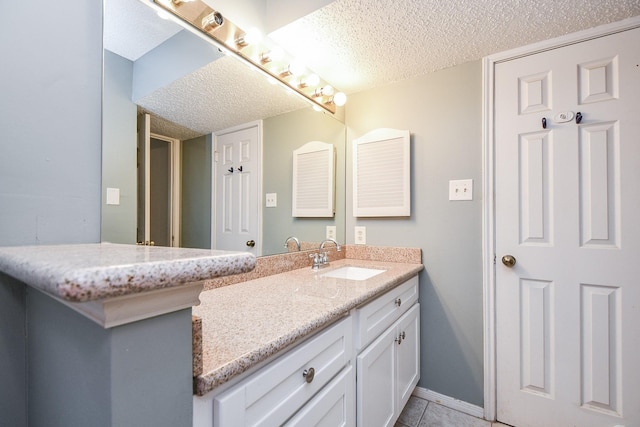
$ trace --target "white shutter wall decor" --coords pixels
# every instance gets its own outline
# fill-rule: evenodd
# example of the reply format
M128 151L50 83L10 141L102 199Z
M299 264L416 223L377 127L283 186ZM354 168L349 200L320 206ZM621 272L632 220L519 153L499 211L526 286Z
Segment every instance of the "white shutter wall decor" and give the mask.
M293 178L292 217L333 217L335 213L335 147L331 144L319 141L312 141L293 151Z
M402 130L383 128L374 130L353 141L353 213L356 217L410 216L410 130Z

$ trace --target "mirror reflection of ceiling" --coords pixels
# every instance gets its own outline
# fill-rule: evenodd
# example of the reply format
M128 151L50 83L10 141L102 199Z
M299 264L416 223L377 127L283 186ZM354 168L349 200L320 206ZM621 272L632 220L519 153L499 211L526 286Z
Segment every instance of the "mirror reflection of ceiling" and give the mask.
M482 58L487 55L634 16L640 14L640 2L636 0L592 0L577 2L570 0L513 1L509 0L454 0L445 2L437 0L336 0L325 6L270 32L268 36L339 90L351 94ZM309 106L306 102L269 83L258 73L247 73L245 65L230 57L222 57L136 101L144 109L202 134ZM136 0L105 0L105 48L134 61L178 32L181 28L170 21L160 20L152 10ZM288 1L253 0L259 10L288 5ZM241 18L229 16L232 21L242 23ZM277 15L277 10L268 10L266 15ZM210 0L209 4L216 9L216 1Z

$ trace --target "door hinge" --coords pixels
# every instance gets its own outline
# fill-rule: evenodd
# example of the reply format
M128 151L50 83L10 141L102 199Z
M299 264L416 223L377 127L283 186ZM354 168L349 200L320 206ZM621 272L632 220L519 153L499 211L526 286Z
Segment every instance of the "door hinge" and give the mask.
M494 254L493 259L493 263L495 266L496 262L496 258L497 260L496 254Z

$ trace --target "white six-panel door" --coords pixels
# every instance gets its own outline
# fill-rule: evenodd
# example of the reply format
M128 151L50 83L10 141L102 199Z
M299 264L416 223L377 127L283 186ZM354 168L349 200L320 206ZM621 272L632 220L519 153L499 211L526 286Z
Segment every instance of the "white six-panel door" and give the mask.
M260 173L259 137L260 133L257 124L236 131L224 133L216 136L215 187L215 219L214 223L215 249L237 251L247 251L260 256L261 241L259 243L259 210L260 196L258 192Z
M495 68L495 124L496 341L497 419L513 426L577 427L640 426L640 209L640 28L497 64ZM513 268L503 264L502 257L509 255L516 259ZM581 113L581 123L574 118Z

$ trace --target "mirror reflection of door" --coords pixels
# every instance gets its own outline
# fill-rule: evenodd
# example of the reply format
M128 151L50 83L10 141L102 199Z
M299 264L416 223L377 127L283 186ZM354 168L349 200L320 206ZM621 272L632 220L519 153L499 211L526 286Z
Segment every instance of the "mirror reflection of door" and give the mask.
M250 252L256 255L261 255L262 242L258 240L261 235L259 180L261 176L260 165L260 138L261 132L259 124L252 124L247 127L233 130L224 131L216 135L215 158L215 190L214 201L216 214L212 229L214 235L211 242L215 242L214 248L219 250L242 251Z
M179 141L174 139L150 133L150 118L148 114L143 114L138 117L138 148L139 152L138 167L138 216L137 239L138 244L164 246L179 246L179 156Z

